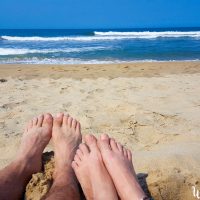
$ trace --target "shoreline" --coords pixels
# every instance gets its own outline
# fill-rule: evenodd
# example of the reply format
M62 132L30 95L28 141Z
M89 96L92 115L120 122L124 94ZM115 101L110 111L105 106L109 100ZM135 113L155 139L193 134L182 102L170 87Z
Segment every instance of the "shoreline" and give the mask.
M135 77L156 77L165 75L176 74L189 74L200 73L200 62L158 62L152 63L146 62L144 63L131 63L109 64L91 64L69 65L50 65L28 64L0 64L0 78L10 77L15 78L29 79L40 78L51 78L56 79L64 77L69 78L79 79L86 78L96 79L97 78L102 77L110 79L120 77L128 77L126 78Z
M75 63L71 63L63 61L64 62L50 63L52 62L47 63L43 62L33 63L24 62L20 63L15 62L11 63L6 63L0 62L0 65L62 65L60 66L67 65L104 65L121 64L133 64L152 63L169 63L192 62L200 62L200 59L196 59L192 60L188 59L189 60L160 60L144 59L145 60L140 60L124 61L120 60L108 61L104 61L92 60L95 62L86 61Z

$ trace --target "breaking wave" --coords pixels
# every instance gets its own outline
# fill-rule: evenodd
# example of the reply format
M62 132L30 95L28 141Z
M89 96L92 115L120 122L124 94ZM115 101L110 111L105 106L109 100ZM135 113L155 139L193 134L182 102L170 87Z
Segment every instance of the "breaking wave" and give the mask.
M33 36L29 37L11 36L1 36L1 39L5 40L18 41L85 41L104 40L114 40L133 39L138 39L136 38L143 39L150 39L162 37L169 38L188 37L196 38L200 38L200 31L189 31L185 32L181 31L174 31L154 32L147 31L141 32L115 32L111 31L105 32L99 32L95 31L93 36L73 36L53 37L45 37Z
M44 54L51 53L65 53L80 52L95 51L102 50L111 49L111 47L83 47L81 48L72 48L54 49L27 49L23 48L19 49L13 48L0 48L0 54L1 56L10 55L17 55L30 54L34 54L40 53Z

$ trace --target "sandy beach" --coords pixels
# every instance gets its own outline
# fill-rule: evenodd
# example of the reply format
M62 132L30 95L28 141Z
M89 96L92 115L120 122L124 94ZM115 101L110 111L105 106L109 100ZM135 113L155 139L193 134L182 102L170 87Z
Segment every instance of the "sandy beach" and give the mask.
M102 133L106 133L118 140L133 151L133 155L134 165L139 178L144 186L155 200L190 200L194 198L192 187L193 186L200 190L200 67L200 62L154 62L150 63L130 63L102 65L0 65L0 168L4 167L14 158L19 146L24 127L27 121L36 115L46 112L54 114L61 112L68 113L75 117L81 122L83 134L91 133L97 136ZM51 142L47 148L48 151L52 150Z

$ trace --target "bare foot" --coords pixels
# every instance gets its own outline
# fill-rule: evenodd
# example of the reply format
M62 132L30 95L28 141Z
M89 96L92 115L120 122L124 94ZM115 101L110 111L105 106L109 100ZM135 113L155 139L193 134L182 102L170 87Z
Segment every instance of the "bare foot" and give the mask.
M80 143L82 138L81 133L80 123L75 119L74 119L68 115L64 115L62 112L53 119L52 138L53 143L54 147L55 169L53 176L53 184L49 192L45 198L47 200L55 200L53 199L65 200L69 199L78 200L80 199L79 190L77 180L71 165L77 148Z
M22 137L22 139L19 151L16 160L20 162L21 164L25 164L29 171L31 175L32 174L40 171L42 166L42 154L44 149L47 145L49 142L51 138L52 127L53 123L53 119L51 115L49 114L43 114L39 116L32 119L28 124Z
M54 145L55 157L55 172L54 174L62 172L71 171L73 171L71 165L72 162L79 144L80 144L81 140L82 140L80 123L68 115L64 115L62 112L55 117L53 122L52 139Z
M35 118L29 122L23 135L21 143L17 157L12 163L0 171L0 199L4 200L5 199L13 200L16 199L21 199L25 188L33 173L40 172L42 165L42 154L44 149L49 142L51 136L53 121L51 114L45 114Z
M92 135L87 135L86 134L85 139L86 144L80 144L73 161L72 166L79 181L86 197L89 200L95 199L96 200L107 200L105 199L113 200L117 200L118 198L116 190L110 176L109 175L105 167L102 159L101 154L98 148L96 138Z
M105 134L104 133L98 141L98 145L100 149L104 163L113 181L119 195L122 200L138 200L142 199L146 197L144 193L137 180L137 179L132 162L132 156L131 151L124 148L120 143L116 143L114 139L111 139Z

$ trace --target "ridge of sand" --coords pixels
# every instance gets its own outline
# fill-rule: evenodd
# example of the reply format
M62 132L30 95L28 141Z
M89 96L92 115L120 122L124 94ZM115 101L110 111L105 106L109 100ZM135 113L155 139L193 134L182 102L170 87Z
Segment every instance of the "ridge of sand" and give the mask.
M56 113L61 112L69 113L81 121L83 134L88 133L93 133L97 136L101 133L107 133L121 142L133 151L134 164L142 185L155 199L168 200L193 200L192 185L200 190L200 155L200 86L200 62L172 63L141 63L113 65L55 66L38 66L0 65L0 78L5 80L0 82L0 155L0 167L5 166L13 159L18 148L22 130L26 122L34 116L44 112ZM27 187L27 199L40 199L41 195L36 197L35 192L40 190L43 196L49 189L47 182L52 178L45 178L54 167L49 167L43 174L33 176L35 187L31 183ZM52 150L51 143L46 150ZM38 177L45 182L37 181Z

